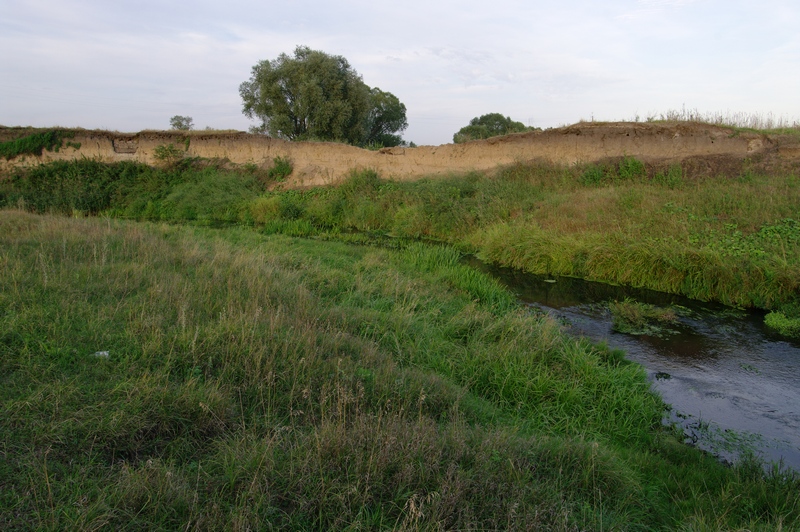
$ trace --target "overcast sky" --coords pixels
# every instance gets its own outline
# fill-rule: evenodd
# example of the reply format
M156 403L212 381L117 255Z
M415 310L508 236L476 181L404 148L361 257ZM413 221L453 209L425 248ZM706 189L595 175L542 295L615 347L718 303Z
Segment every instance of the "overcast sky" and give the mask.
M191 115L197 128L246 129L254 123L242 116L238 87L259 60L270 60L301 45L346 57L368 85L393 93L407 106L409 126L403 137L418 144L451 143L453 134L475 116L496 111L532 126L551 127L587 120L633 119L684 107L705 112L756 113L800 120L800 0L480 0L405 0L393 3L373 0L186 1L0 0L0 125L85 127L134 132L144 129L168 129L171 115Z

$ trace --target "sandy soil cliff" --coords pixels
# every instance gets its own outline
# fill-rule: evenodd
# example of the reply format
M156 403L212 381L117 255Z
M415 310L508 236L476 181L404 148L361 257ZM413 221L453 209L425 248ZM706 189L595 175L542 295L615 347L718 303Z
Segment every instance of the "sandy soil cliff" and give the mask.
M236 164L252 163L267 166L278 156L291 158L294 169L287 186L305 187L336 183L346 177L352 169L374 168L382 177L404 180L473 170L486 171L508 164L538 159L561 164L572 164L625 156L634 156L650 163L663 164L680 161L690 168L702 169L754 161L767 166L781 165L796 168L800 162L800 140L795 136L779 136L736 132L728 128L697 124L614 123L581 123L569 127L517 134L461 144L407 148L400 147L371 151L336 143L292 142L244 133L192 132L188 135L174 131L129 134L78 130L71 142L80 144L80 148L64 147L57 152L45 152L40 156L22 156L9 161L0 160L0 169L7 170L14 166L81 157L96 158L107 162L129 160L155 164L154 152L157 147L171 143L185 150L188 156L224 159Z

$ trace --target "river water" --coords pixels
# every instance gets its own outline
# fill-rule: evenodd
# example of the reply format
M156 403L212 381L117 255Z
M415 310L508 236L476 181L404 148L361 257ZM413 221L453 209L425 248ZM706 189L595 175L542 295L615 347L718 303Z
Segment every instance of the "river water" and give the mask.
M671 407L664 422L680 424L687 441L727 461L734 461L749 449L767 463L800 470L800 343L783 338L763 326L763 313L746 311L652 291L615 286L569 278L537 276L511 269L490 266L471 258L470 264L495 277L514 292L523 303L551 314L571 332L625 350L628 358L641 364L646 370L653 387ZM676 310L678 321L651 335L634 335L612 331L612 317L606 303L626 298Z

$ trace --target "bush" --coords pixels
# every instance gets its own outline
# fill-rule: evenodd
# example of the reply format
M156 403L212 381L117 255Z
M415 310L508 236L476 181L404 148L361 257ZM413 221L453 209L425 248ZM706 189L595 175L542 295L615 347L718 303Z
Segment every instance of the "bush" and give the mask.
M603 165L593 164L588 166L580 176L579 181L582 185L587 185L589 186L601 184L607 180L607 176L609 173L609 168Z
M640 180L646 176L646 169L644 163L635 158L625 156L620 162L618 166L618 175L620 180Z
M164 145L160 145L155 148L153 156L156 161L167 166L175 166L184 156L185 151L171 143Z
M278 181L282 181L292 173L293 167L291 160L287 157L278 156L274 158L272 167L268 170L267 175L270 180Z

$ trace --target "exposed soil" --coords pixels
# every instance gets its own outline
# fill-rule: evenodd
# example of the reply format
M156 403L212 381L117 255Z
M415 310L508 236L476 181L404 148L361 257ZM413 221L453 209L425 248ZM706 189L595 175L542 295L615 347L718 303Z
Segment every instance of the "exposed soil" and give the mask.
M800 137L741 132L728 128L696 123L580 123L568 127L516 134L461 144L407 148L398 147L372 151L337 143L291 142L240 132L211 132L147 131L131 134L102 131L75 130L71 142L80 144L80 148L66 147L57 152L44 152L41 157L21 156L9 161L0 160L0 170L8 170L15 166L80 157L98 158L107 162L131 160L155 164L154 151L158 146L172 143L190 156L227 160L233 164L254 164L269 167L275 157L289 157L295 169L285 185L291 187L307 187L339 182L354 169L374 168L382 177L405 180L470 171L490 171L500 166L538 159L560 164L585 163L634 156L644 161L651 172L680 163L687 177L706 175L738 175L746 170L800 170ZM28 128L1 128L2 140L30 132Z

